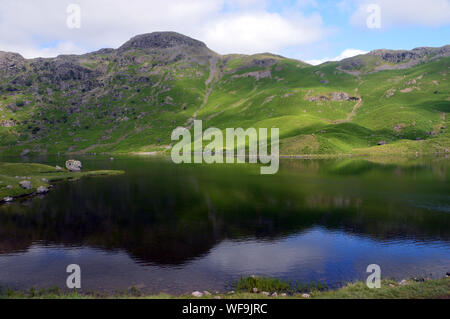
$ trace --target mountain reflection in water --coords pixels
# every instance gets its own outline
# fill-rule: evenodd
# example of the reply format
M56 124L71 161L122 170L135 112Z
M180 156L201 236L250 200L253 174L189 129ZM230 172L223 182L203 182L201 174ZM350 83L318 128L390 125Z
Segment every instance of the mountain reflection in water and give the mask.
M120 158L114 161L85 158L82 165L87 168L123 169L127 172L123 176L88 178L73 182L60 183L46 196L0 206L0 286L10 285L25 288L31 284L64 286L65 273L54 275L57 270L47 264L64 269L66 264L82 261L97 272L86 279L90 288L124 288L142 280L150 291L189 291L200 285L220 289L230 284L232 280L246 274L268 275L303 281L323 280L333 284L339 281L364 278L365 267L370 263L382 263L383 274L407 277L411 274L443 275L450 265L449 164L448 160L407 161L401 164L380 164L366 160L282 160L280 172L273 176L261 176L257 165L175 165L166 159ZM58 164L58 159L43 159L43 163ZM11 268L13 259L18 266ZM41 274L35 281L33 274Z

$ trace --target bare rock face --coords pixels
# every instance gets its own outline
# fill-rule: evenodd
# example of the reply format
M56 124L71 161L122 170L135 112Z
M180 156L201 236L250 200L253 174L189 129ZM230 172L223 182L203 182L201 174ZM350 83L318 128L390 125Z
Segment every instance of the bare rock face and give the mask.
M385 61L392 63L402 63L407 62L411 60L421 60L428 57L444 57L450 55L450 45L438 48L420 47L409 51L405 50L375 50L369 53L369 55L381 57Z
M359 97L351 96L348 94L344 92L332 92L331 94L318 96L310 96L306 98L307 100L311 102L330 101L359 101L360 99Z
M25 71L25 60L20 54L0 51L0 75L1 75L5 77L9 77L14 76L21 72Z
M80 161L76 160L67 160L65 164L67 169L72 172L77 172L81 171L82 165Z

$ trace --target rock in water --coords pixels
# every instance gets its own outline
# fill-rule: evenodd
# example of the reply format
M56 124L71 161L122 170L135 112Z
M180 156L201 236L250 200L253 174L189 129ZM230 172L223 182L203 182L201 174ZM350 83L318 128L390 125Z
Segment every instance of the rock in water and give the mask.
M67 160L65 164L67 169L72 172L77 172L81 171L82 165L80 161L76 160Z
M31 189L32 187L32 186L31 182L27 180L22 180L24 181L19 182L19 184L22 188L27 189Z
M28 155L30 152L30 150L28 149L26 149L22 151L20 155L23 157Z
M36 191L39 194L43 194L49 192L49 189L43 186L39 186Z

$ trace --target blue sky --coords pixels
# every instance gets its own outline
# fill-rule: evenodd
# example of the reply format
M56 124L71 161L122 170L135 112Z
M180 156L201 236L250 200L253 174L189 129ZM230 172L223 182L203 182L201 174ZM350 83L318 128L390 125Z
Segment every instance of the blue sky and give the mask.
M421 46L439 46L450 44L450 0L261 0L167 0L163 2L159 0L38 0L3 0L0 9L0 50L18 52L28 58L40 56L55 56L59 54L83 53L106 47L117 47L134 35L156 31L176 31L203 41L212 49L221 54L270 52L315 63L345 57L379 48L400 49L410 49ZM69 4L76 4L80 10L80 28L68 28L67 21L71 13L66 12ZM373 21L374 13L378 14L379 28L368 28L368 21ZM376 5L379 12L367 11L369 5Z

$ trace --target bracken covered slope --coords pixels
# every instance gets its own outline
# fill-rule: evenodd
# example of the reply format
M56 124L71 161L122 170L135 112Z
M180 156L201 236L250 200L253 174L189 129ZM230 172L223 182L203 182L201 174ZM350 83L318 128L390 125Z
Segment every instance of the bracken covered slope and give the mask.
M281 153L286 155L297 154L334 154L353 153L357 154L449 152L450 142L448 113L450 109L449 73L450 63L450 46L438 48L419 48L409 51L378 50L338 62L330 62L317 66L267 53L252 55L220 55L208 49L204 43L174 32L158 32L134 37L117 49L104 49L84 55L67 55L49 59L24 59L19 54L0 52L0 153L5 154L62 153L117 153L167 151L171 146L170 134L177 126L192 127L193 118L204 120L204 128L212 126L224 129L228 127L279 127L281 135Z

